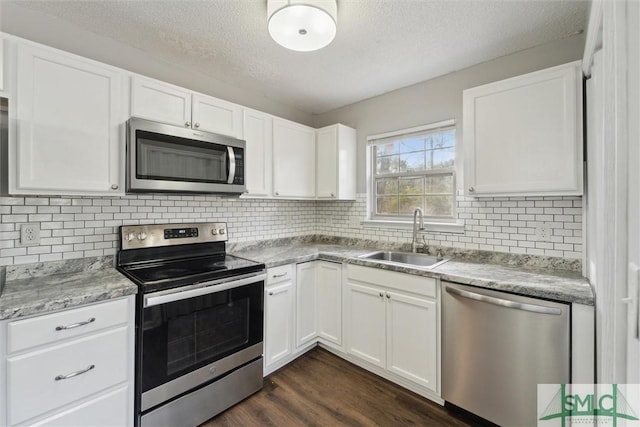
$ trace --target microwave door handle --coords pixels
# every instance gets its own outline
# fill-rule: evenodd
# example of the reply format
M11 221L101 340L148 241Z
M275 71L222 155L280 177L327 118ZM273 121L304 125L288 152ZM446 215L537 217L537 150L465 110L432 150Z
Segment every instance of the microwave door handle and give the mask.
M236 166L235 153L233 147L227 146L229 160L228 163L228 179L227 184L233 184L235 177L236 170Z

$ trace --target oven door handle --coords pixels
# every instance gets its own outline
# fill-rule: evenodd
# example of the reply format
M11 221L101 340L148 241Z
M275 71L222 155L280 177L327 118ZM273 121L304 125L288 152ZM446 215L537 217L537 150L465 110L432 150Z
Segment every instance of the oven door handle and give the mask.
M172 292L159 295L144 295L144 307L149 307L172 302L223 291L258 282L264 281L267 277L265 273L255 275L237 280L223 281L214 281L198 284L196 288L184 289L179 288Z

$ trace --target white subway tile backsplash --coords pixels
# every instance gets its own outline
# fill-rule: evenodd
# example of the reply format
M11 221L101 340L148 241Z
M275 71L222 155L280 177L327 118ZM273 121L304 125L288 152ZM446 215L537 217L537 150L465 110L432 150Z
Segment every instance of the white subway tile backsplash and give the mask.
M223 221L228 223L231 242L238 242L317 234L395 242L411 242L411 230L380 228L361 225L366 213L366 196L360 193L354 202L264 200L256 199L239 199L215 196L154 195L129 195L122 197L0 197L0 265L50 261L115 254L118 246L118 226L132 224ZM582 257L582 200L578 197L509 197L477 199L460 197L457 203L458 216L465 225L464 234L424 232L427 244L461 248L574 258ZM38 222L41 229L41 245L24 247L20 243L20 225L27 222ZM548 225L552 232L548 242L539 242L534 229L543 224Z
M464 223L464 234L459 234L428 232L422 233L428 244L463 248L546 256L557 256L569 258L582 258L582 199L578 197L506 197L477 199L460 196L457 201L458 219ZM317 234L341 236L354 238L380 240L377 236L377 228L361 224L366 215L366 194L358 194L356 202L317 202ZM409 243L413 234L410 229L405 228L392 231L391 240ZM544 224L552 230L547 242L539 242L535 233L537 227ZM346 218L348 226L344 226L332 218Z

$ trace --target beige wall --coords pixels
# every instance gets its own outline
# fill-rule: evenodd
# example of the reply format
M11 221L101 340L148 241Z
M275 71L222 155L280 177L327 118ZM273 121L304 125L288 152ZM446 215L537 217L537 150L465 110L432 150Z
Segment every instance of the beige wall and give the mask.
M309 125L313 125L313 116L296 108L273 101L260 94L226 84L207 75L194 73L173 63L159 61L145 52L112 39L95 34L67 23L58 18L8 3L0 0L0 30L7 33L102 62L137 73L175 84L180 86L301 123Z
M440 77L400 89L316 116L314 124L317 128L339 122L357 129L358 147L357 160L357 192L365 192L366 173L365 168L365 149L367 136L436 122L452 118L456 119L458 142L462 142L462 90L469 88L533 71L581 59L584 46L584 35L579 35L536 47L487 62Z

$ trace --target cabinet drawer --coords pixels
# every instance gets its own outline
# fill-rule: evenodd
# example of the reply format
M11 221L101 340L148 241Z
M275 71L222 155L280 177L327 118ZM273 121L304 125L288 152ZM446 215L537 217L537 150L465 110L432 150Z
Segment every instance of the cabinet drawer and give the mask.
M420 295L436 298L436 279L428 277L396 272L380 269L349 264L347 267L347 277L351 280L359 281L386 287L386 288L395 289Z
M33 427L46 426L75 427L88 427L126 426L130 425L133 418L133 414L129 414L129 408L128 404L129 394L129 388L125 386L116 390L47 418L36 423L28 423Z
M10 424L15 424L44 413L127 380L128 370L127 360L129 355L127 327L122 327L117 329L85 337L56 346L7 359L7 406ZM84 370L88 371L74 376L69 375ZM66 379L55 379L65 375L70 377Z
M293 265L290 264L267 269L267 285L283 282L288 280L292 280L293 276Z
M8 324L8 353L11 353L36 346L51 343L60 340L74 337L108 327L126 323L128 319L129 307L128 298L91 305L46 315L34 317L29 319L13 321Z

